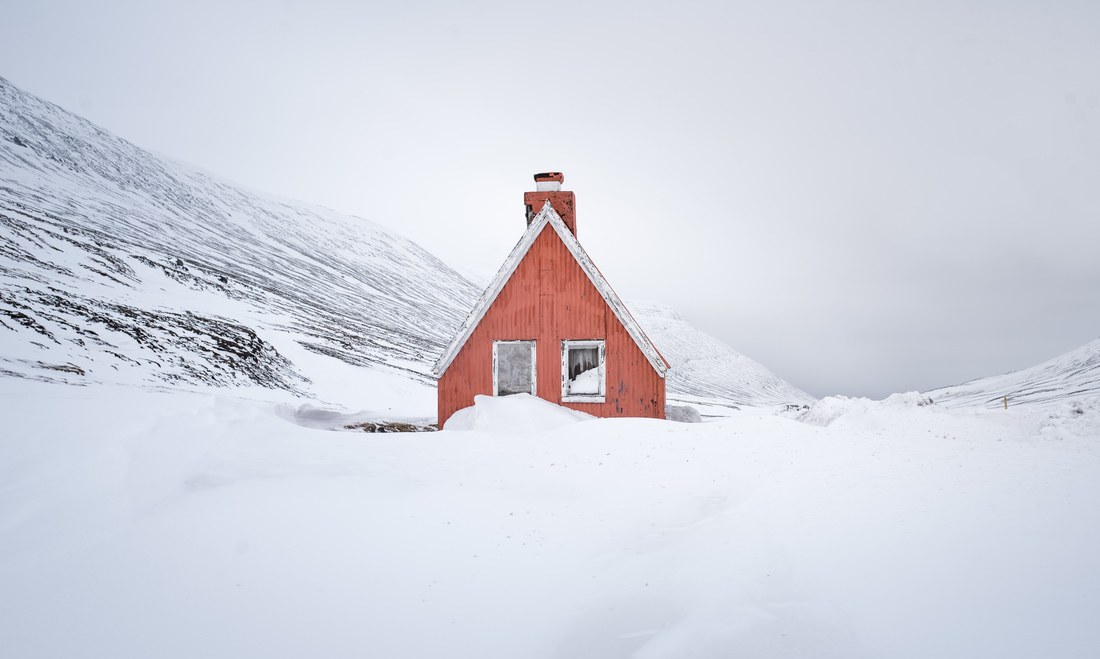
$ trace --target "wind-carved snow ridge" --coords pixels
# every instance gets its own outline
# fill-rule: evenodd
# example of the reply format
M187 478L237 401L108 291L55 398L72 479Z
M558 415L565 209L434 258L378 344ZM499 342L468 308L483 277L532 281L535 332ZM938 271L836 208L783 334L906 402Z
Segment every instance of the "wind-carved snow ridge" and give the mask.
M843 417L851 416L861 420L881 415L892 415L907 414L919 408L927 408L935 404L932 399L917 392L895 393L882 400L873 400L861 397L831 396L820 399L811 405L786 411L785 415L807 424L819 426L830 426Z
M1100 338L1085 345L1036 366L1007 374L977 379L961 384L932 390L925 393L939 403L950 406L979 406L992 408L1003 405L1006 397L1009 406L1023 405L1049 407L1056 407L1068 401L1080 399L1094 399L1100 397Z
M382 366L427 381L428 365L449 338L477 292L471 283L415 244L368 221L318 207L266 197L148 153L51 104L24 93L0 77L0 336L4 336L0 374L70 382L250 384L297 391L308 381L282 353L291 344L359 366Z

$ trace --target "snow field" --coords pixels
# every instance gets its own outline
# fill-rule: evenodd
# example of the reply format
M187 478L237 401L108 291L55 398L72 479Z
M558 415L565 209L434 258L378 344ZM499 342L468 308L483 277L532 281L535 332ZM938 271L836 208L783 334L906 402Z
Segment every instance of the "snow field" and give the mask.
M0 450L0 632L8 656L335 657L975 657L1096 656L1100 635L1093 624L1100 607L1100 532L1094 514L1100 493L1095 415L1072 413L1072 433L1045 414L951 411L908 404L826 400L834 413L827 425L814 425L755 409L704 425L636 419L571 420L548 430L502 431L530 401L488 400L502 409L476 430L405 435L337 433L293 423L285 402L107 387L83 388L10 381L0 383L5 428Z

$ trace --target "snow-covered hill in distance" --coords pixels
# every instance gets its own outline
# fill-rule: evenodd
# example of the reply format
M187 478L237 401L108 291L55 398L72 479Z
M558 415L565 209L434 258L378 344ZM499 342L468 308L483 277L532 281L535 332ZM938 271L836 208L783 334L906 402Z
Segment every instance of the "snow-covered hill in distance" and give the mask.
M938 404L960 407L964 406L997 407L1003 405L1006 396L1010 406L1022 405L1043 406L1057 405L1070 400L1100 396L1100 338L1083 346L1035 366L1006 374L976 379L962 384L935 389L924 393Z
M674 368L669 371L667 383L668 397L672 400L699 404L709 402L729 402L737 405L760 406L812 403L814 398L776 375L757 362L737 352L726 344L694 327L671 308L661 304L632 302L628 304L632 313Z
M429 368L480 294L480 287L414 243L374 222L312 205L254 192L189 166L156 156L0 79L0 375L73 384L116 383L155 387L259 387L336 402L331 373L338 371L352 390L358 374L384 372L431 387ZM641 310L642 322L674 366L668 387L674 397L730 404L778 404L804 401L810 397L667 311L649 307ZM358 402L353 390L341 404L370 407L370 401Z

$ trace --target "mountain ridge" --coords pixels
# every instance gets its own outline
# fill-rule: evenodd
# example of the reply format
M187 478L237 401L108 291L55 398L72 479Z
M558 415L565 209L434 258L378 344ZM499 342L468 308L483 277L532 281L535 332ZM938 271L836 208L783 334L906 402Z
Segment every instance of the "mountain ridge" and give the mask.
M923 392L937 403L949 406L972 406L992 408L1003 405L1006 397L1010 406L1021 405L1050 406L1078 397L1100 395L1100 337L1086 344L1031 367L1003 374L974 379L960 384L941 387Z

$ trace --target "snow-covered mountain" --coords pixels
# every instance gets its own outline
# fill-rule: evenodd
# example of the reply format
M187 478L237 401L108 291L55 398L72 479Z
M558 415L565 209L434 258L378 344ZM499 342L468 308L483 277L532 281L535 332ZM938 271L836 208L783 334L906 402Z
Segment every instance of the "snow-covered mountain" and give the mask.
M1010 406L1021 405L1043 405L1058 404L1071 399L1100 396L1100 338L1081 347L1030 368L1002 375L982 378L957 385L940 388L925 393L937 403L952 406L973 406L994 407L1002 405L1006 396Z
M667 391L670 399L682 400L705 399L730 402L738 405L761 406L807 403L813 401L813 397L780 378L759 363L738 353L724 343L692 326L672 309L657 303L629 303L632 313L674 368L668 372Z
M0 79L0 375L79 384L104 382L161 386L258 386L316 395L310 380L326 377L315 367L322 355L353 366L382 368L429 384L429 368L479 295L481 288L414 243L373 222L312 205L253 192L186 165L156 156ZM761 367L693 328L670 311L646 307L639 318L675 367L668 386L673 394L760 404L799 402L809 397Z
M293 343L355 365L385 365L422 377L478 291L471 283L417 245L372 222L314 206L250 192L189 167L159 158L56 106L25 93L0 78L0 322L4 333L0 369L20 376L76 382L123 381L256 384L275 388L304 389L304 375L281 353Z

